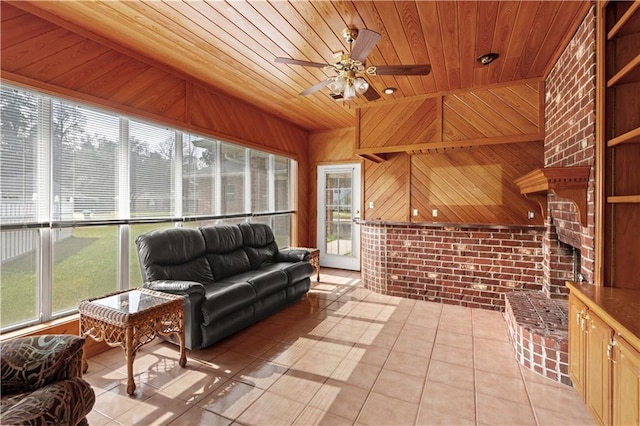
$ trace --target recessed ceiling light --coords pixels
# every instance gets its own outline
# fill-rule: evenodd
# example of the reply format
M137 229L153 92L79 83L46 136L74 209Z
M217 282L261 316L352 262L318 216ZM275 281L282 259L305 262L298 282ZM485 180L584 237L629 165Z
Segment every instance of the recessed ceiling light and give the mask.
M393 87L388 87L384 89L383 90L384 93L389 95L394 93L397 89Z
M499 57L499 54L495 53L487 53L477 58L477 61L481 63L483 65L487 65L489 64Z

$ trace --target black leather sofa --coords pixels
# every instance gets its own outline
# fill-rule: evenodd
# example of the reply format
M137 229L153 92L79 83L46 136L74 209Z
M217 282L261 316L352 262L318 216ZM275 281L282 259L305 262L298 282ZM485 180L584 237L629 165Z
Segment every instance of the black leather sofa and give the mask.
M315 270L309 262L309 251L297 249L279 249L270 226L258 223L243 223L239 225L217 225L194 228L168 228L153 231L139 236L136 240L144 287L159 291L185 295L185 329L186 347L190 349L204 348L270 315L301 298L310 288L310 276Z

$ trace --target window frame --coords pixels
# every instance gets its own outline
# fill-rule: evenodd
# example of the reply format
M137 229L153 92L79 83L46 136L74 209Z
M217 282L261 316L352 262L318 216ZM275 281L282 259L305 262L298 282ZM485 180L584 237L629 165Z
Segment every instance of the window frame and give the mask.
M131 226L138 224L154 224L180 227L194 222L221 222L231 220L247 221L260 220L268 216L272 228L276 217L289 216L289 242L293 237L292 226L296 212L293 194L297 180L295 174L298 165L294 158L246 146L233 141L225 141L215 137L203 135L193 131L129 116L123 113L65 98L50 95L31 88L1 82L2 90L17 90L37 96L38 149L46 149L44 157L38 155L37 182L46 182L46 186L37 190L41 197L35 222L27 220L13 224L2 224L2 233L22 229L37 229L36 256L37 260L36 277L37 318L5 326L0 323L0 334L67 316L78 311L73 309L62 312L52 312L54 258L52 232L56 229L72 229L91 226L117 226L116 254L116 277L115 290L124 290L130 287L131 254ZM54 100L118 117L118 164L116 168L117 178L115 219L53 220L53 151L52 110ZM167 217L132 218L130 198L130 173L131 153L129 136L132 121L169 129L174 132L175 155L173 159L174 175L174 192L172 214ZM216 145L215 195L212 205L213 211L206 214L185 214L183 206L183 157L185 144L195 137L215 141ZM224 195L222 184L221 156L223 143L244 149L243 206L240 213L221 214ZM254 151L267 154L269 159L268 211L256 213L251 211L251 155ZM289 166L288 187L290 200L288 209L275 211L275 158L287 159ZM40 173L47 179L40 179Z

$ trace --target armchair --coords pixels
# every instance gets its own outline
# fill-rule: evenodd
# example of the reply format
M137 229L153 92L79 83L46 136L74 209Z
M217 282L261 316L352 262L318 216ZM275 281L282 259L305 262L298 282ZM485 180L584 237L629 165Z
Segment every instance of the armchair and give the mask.
M1 393L0 404L0 424L45 424L68 425L86 424L86 416L91 410L95 402L95 393L89 384L82 379L82 352L85 338L71 335L43 335L13 339L0 344L0 389Z

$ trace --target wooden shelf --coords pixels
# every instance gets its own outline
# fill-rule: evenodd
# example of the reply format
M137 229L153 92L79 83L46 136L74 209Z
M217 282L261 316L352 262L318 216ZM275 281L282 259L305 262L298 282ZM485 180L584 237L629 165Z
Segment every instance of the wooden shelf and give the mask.
M626 196L611 196L607 197L607 202L612 204L633 203L640 203L640 195L630 195Z
M627 143L640 143L640 127L639 127L632 130L614 138L609 140L607 143L607 147L612 147L620 144Z
M617 36L619 37L639 32L640 30L640 14L635 14L636 11L640 9L640 2L634 2L629 8L610 30L607 35L607 39L610 40Z
M536 169L529 173L516 179L515 182L524 196L533 200L539 204L543 218L547 218L547 193L551 192L562 198L568 199L573 202L577 209L582 227L587 225L587 189L591 166L580 166L578 167L564 167L542 168Z
M607 82L607 87L610 88L615 85L636 82L640 82L640 53L635 57L610 79Z

